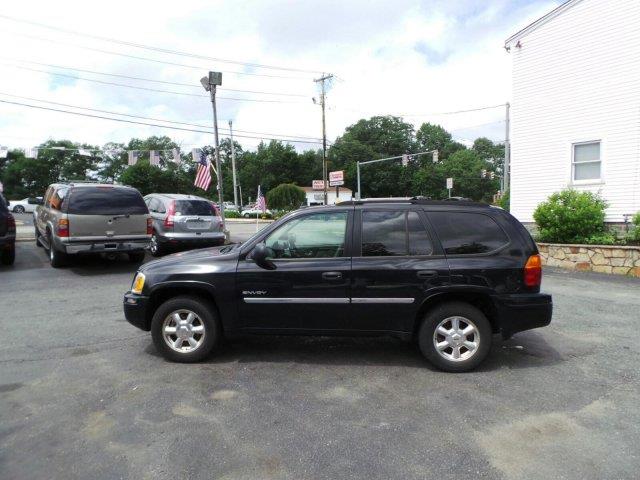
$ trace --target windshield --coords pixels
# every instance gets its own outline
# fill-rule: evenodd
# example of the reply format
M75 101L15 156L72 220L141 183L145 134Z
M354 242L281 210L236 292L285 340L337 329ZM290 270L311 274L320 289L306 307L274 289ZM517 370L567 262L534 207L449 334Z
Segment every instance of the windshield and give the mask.
M189 215L208 216L216 216L217 214L212 203L204 200L177 200L175 203L175 214L179 216Z
M90 215L137 215L148 214L148 210L143 198L139 192L132 188L116 188L108 186L100 186L98 187L84 187L72 189L69 198L67 213L71 214Z

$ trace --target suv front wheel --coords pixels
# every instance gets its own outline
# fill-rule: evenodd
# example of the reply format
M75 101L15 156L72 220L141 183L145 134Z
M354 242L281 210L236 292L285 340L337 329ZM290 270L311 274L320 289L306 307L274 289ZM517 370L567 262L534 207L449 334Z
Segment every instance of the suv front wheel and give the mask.
M151 331L153 342L160 353L169 360L182 363L188 363L197 362L207 357L214 348L220 337L220 326L213 305L209 302L198 297L188 296L180 296L168 300L159 306L154 314L151 324Z
M419 347L424 356L433 364L441 370L452 372L462 372L474 369L485 359L489 352L492 340L492 328L486 316L477 308L467 303L461 302L450 302L438 306L427 313L420 328L418 336Z

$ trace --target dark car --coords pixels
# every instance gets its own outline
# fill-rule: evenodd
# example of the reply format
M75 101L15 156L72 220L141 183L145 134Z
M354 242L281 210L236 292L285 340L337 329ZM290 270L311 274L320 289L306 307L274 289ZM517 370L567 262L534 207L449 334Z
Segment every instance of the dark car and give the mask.
M315 207L294 212L269 226L243 244L178 254L144 265L137 271L131 290L123 297L126 320L151 334L157 349L168 359L181 362L200 361L212 351L221 337L242 334L351 335L393 335L418 342L423 355L439 368L449 371L467 371L477 366L488 354L494 333L507 338L517 332L550 324L552 313L552 296L540 293L541 265L537 247L525 227L503 209L462 201L452 202L417 199L375 202L346 202L334 207Z
M0 264L5 265L12 265L15 260L15 249L16 227L15 219L8 209L8 203L1 193L0 196Z

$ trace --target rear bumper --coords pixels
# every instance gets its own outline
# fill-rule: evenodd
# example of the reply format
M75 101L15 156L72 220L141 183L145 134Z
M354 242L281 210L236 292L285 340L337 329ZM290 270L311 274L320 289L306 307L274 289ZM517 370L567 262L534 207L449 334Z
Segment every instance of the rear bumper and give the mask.
M124 314L127 321L138 328L146 331L150 331L150 326L147 321L147 311L148 297L127 292L124 296L123 302Z
M553 305L551 295L539 293L525 294L503 295L495 296L494 300L498 313L500 328L503 337L508 338L518 332L541 327L549 325L552 318Z
M145 249L149 246L149 240L132 240L128 241L118 240L111 242L107 241L93 242L61 243L60 246L67 254L90 253L121 253L137 251L141 251Z
M208 246L215 246L224 243L225 239L225 234L222 232L207 232L199 235L194 233L180 233L166 234L158 237L158 241L164 246L169 247L173 246L178 247L195 246L199 246L203 247Z

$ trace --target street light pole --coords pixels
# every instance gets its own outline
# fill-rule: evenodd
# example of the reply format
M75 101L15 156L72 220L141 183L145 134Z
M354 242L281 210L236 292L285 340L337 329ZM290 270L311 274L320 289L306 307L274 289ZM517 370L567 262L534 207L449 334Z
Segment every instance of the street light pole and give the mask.
M232 121L230 119L228 123L229 123L231 146L232 173L233 191L234 205L238 208L237 188L237 184L235 154L235 149L233 137L232 125Z
M213 113L215 156L217 183L220 213L224 231L226 232L226 226L223 201L223 193L222 174L219 150L219 141L217 115L216 96L216 87L221 85L222 76L222 72L211 72L210 70L208 77L204 77L200 80L205 90L209 91L212 105Z
M510 104L508 101L505 105L506 109L505 128L504 161L503 170L503 177L502 194L510 189Z

